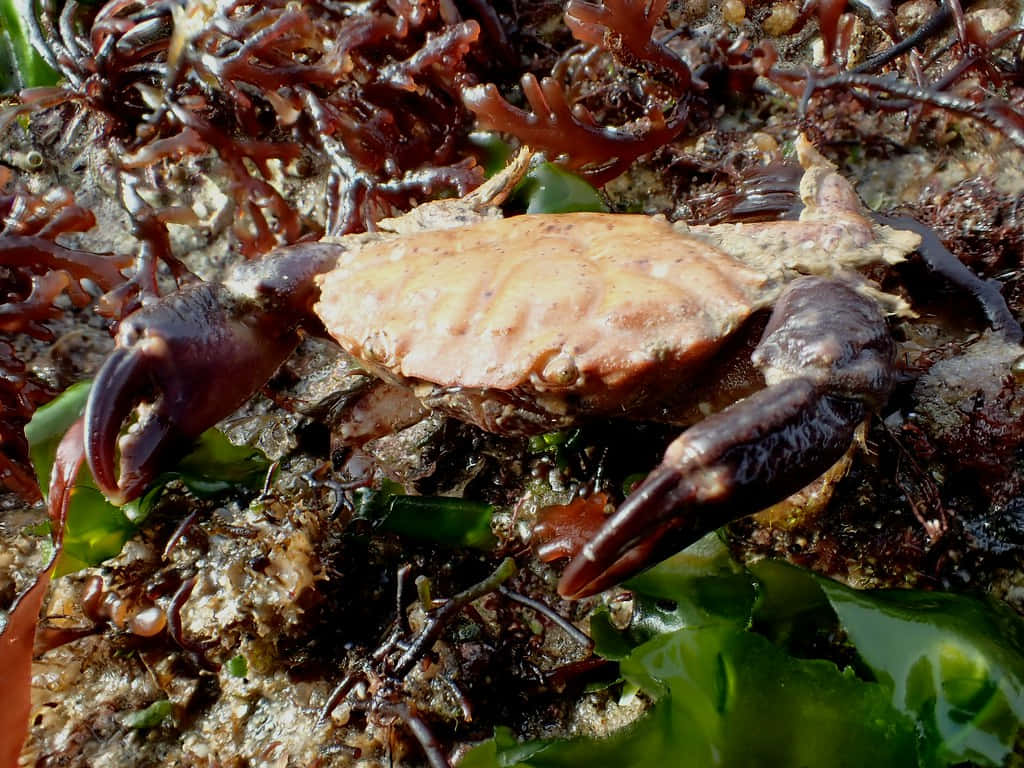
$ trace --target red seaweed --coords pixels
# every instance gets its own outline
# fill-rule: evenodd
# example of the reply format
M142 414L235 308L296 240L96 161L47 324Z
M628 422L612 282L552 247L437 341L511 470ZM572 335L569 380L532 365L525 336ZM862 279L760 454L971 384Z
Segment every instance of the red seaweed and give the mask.
M322 230L319 225L294 209L282 195L272 160L283 165L318 154L334 177L327 190L333 207L347 212L334 218L345 232L372 227L372 216L391 215L409 207L419 196L397 198L388 185L457 165L461 159L454 142L472 129L472 117L459 100L459 88L476 80L468 58L483 28L508 51L508 42L497 13L483 0L464 4L481 19L465 18L454 3L429 0L418 2L371 2L359 11L330 2L225 4L213 12L200 5L172 13L170 5L154 0L131 3L115 0L97 8L68 2L58 22L45 7L40 18L53 61L68 81L68 87L36 96L42 107L69 99L104 117L103 130L125 145L121 170L138 175L184 158L216 156L229 183L229 196L236 211L234 233L242 252L251 257ZM353 196L347 185L361 188L367 204L344 206L339 199ZM444 183L451 173L443 170L431 181L432 188ZM348 162L355 162L355 174L336 170Z
M581 105L569 105L562 85L549 77L539 82L531 73L522 78L522 89L532 111L527 112L508 103L492 84L467 89L464 93L466 104L476 112L482 125L487 128L512 134L528 146L545 151L556 157L565 157L567 166L580 171L595 184L601 184L621 174L639 157L649 153L672 140L685 126L685 109L668 120L658 107L653 108L644 122L634 128L611 128L599 125L592 114Z
M17 765L22 746L28 733L31 710L31 670L36 632L40 612L55 565L62 550L64 529L74 481L83 462L85 452L83 422L79 419L62 439L56 454L48 507L51 524L53 549L49 561L33 583L20 597L8 615L6 626L0 636L0 681L8 701L0 710L0 764L13 766Z
M114 254L98 254L66 247L55 241L62 235L88 230L95 223L92 213L76 204L69 191L57 188L42 196L32 195L20 189L0 197L0 216L4 217L0 231L0 290L4 299L0 309L0 331L6 335L26 334L45 342L55 338L49 324L65 314L60 298L65 296L73 307L82 307L93 302L93 290L110 291L125 281L121 270L130 265L131 259ZM0 483L31 502L41 497L28 457L28 447L23 430L35 409L56 395L51 388L33 376L16 354L14 346L5 341L0 343Z
M578 75L590 78L595 70L587 65L593 50L609 52L623 67L639 69L665 81L662 87L653 81L647 88L643 115L616 127L602 124L573 91L568 93L561 81L570 68L567 61L559 62L551 76L540 80L532 73L523 74L520 87L531 111L518 108L505 99L493 83L465 88L462 98L485 128L512 134L524 144L562 159L568 167L578 170L596 184L602 184L624 172L637 159L672 141L687 125L689 95L704 86L694 78L686 61L654 36L667 1L608 0L600 5L580 0L570 0L564 18L575 38L594 47L579 55Z
M627 64L643 66L655 72L662 70L674 76L678 90L684 93L692 83L692 74L688 65L678 55L652 36L667 5L667 0L605 0L600 4L579 0L570 0L566 8L565 20L576 39L607 50Z

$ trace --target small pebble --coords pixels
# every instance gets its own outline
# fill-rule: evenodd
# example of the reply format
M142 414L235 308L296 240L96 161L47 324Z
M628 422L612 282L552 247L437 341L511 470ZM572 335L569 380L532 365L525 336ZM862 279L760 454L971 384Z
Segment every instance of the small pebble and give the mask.
M742 22L746 15L746 11L745 4L740 0L725 0L722 6L723 19L730 24L738 24Z
M796 4L789 2L781 2L773 5L770 15L763 21L763 28L766 34L773 36L781 36L789 33L799 17L799 10Z

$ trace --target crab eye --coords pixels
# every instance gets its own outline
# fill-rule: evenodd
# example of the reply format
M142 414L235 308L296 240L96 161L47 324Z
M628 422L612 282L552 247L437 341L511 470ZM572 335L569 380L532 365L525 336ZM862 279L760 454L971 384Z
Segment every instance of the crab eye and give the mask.
M362 353L367 362L388 366L388 363L394 359L394 343L385 330L377 330L365 339L363 344Z
M537 377L539 386L555 387L560 388L575 386L581 377L572 354L562 351L548 360Z

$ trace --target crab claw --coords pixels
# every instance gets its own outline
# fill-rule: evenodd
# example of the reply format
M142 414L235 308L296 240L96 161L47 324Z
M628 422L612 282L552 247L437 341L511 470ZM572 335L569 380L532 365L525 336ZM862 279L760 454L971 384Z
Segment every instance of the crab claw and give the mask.
M671 444L663 461L633 492L566 568L557 589L566 598L577 599L602 591L691 544L709 531L785 499L825 472L849 449L855 428L866 414L862 404L815 393L813 384L804 379L794 379L762 391L696 425Z
M201 433L239 407L265 383L297 344L295 323L282 322L281 316L257 312L252 302L240 300L218 283L201 283L187 287L137 311L122 323L117 336L117 348L104 364L94 382L85 411L86 457L98 487L115 503L123 503L141 495L168 456L185 449ZM123 425L135 411L138 419L119 440Z
M893 343L876 302L843 282L822 278L804 278L793 283L780 300L752 357L770 385L690 428L670 445L661 464L641 483L568 565L557 588L562 596L574 599L597 593L685 547L723 524L780 502L826 472L850 448L855 430L872 406L884 402L892 388Z

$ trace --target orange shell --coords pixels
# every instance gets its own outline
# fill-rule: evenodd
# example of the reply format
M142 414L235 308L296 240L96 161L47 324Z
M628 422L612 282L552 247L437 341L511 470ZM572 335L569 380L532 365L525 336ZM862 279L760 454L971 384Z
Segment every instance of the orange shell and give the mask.
M647 384L652 374L679 377L679 369L704 361L762 302L766 277L712 246L675 229L663 219L640 216L576 213L557 215L532 215L485 221L471 226L385 238L352 248L341 255L337 267L322 278L317 313L340 345L372 370L402 380L423 381L446 387L594 395L611 407Z

